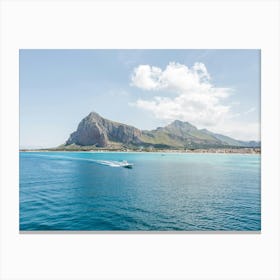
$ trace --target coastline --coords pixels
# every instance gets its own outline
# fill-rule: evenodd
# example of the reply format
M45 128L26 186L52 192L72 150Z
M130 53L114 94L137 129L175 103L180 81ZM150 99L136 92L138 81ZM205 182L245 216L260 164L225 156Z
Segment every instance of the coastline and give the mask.
M68 152L91 153L148 153L171 154L233 154L256 155L261 155L261 149L259 148L237 148L233 149L207 149L185 150L158 150L148 151L132 150L126 149L128 150L104 150L100 149L92 150L81 150L75 149L77 150L55 149L19 149L19 152Z

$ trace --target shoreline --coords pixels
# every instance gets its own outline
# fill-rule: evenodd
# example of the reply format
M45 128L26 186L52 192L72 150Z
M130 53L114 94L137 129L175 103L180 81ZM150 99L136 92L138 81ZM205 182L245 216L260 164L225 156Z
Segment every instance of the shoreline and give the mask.
M19 152L68 152L89 153L138 153L136 154L146 153L153 154L151 153L158 154L225 154L229 154L233 155L236 154L241 155L239 154L248 155L261 155L261 151L260 148L243 148L239 149L216 149L218 150L211 149L207 150L201 149L185 151L172 150L166 151L168 150L148 151L137 151L129 150L125 151L121 150L63 150L41 149L43 150L35 149L29 149L31 150L24 149L20 149Z

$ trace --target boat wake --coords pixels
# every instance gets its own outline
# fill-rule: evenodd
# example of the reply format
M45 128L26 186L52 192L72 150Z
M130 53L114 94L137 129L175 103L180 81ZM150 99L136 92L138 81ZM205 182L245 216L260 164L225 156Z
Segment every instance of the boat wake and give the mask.
M120 161L110 160L101 160L86 158L73 157L56 155L35 155L34 153L34 156L45 157L52 158L50 159L57 160L78 161L87 161L102 165L104 165L112 167L119 167L132 168L133 164L131 163L129 163L125 160Z
M118 161L114 161L98 160L92 160L95 162L99 164L108 166L113 167L122 167L123 165L123 163Z
M59 160L80 161L85 161L92 162L98 164L107 166L112 167L121 167L132 168L132 164L124 160L122 161L118 161L102 160L98 160L87 158L81 158L65 156L55 155L56 156L50 155L38 155L41 157L46 157L51 158L55 160Z
M100 160L96 160L95 162L100 164L112 167L126 167L131 168L132 166L132 164L131 164L126 161L110 161Z

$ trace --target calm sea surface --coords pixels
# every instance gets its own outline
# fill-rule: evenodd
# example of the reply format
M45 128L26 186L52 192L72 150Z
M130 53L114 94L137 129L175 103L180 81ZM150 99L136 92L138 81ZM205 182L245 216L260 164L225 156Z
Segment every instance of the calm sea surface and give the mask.
M20 230L156 230L175 230L198 231L227 230L248 231L261 229L260 168L260 155L200 154L124 153L60 152L25 152L20 154ZM134 164L133 169L128 169L118 166L123 159Z

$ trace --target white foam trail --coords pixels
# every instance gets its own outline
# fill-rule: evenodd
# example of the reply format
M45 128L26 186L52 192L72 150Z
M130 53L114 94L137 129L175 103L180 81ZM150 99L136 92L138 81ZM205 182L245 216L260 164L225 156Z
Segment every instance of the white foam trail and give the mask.
M122 162L116 161L112 161L98 160L100 161L96 160L96 162L100 164L109 166L114 167L121 167L125 164Z
M36 156L43 157L47 157L56 159L69 160L73 160L88 161L103 165L113 167L122 167L126 164L122 161L116 161L102 160L98 160L86 158L79 158L66 156L58 155L38 155Z

